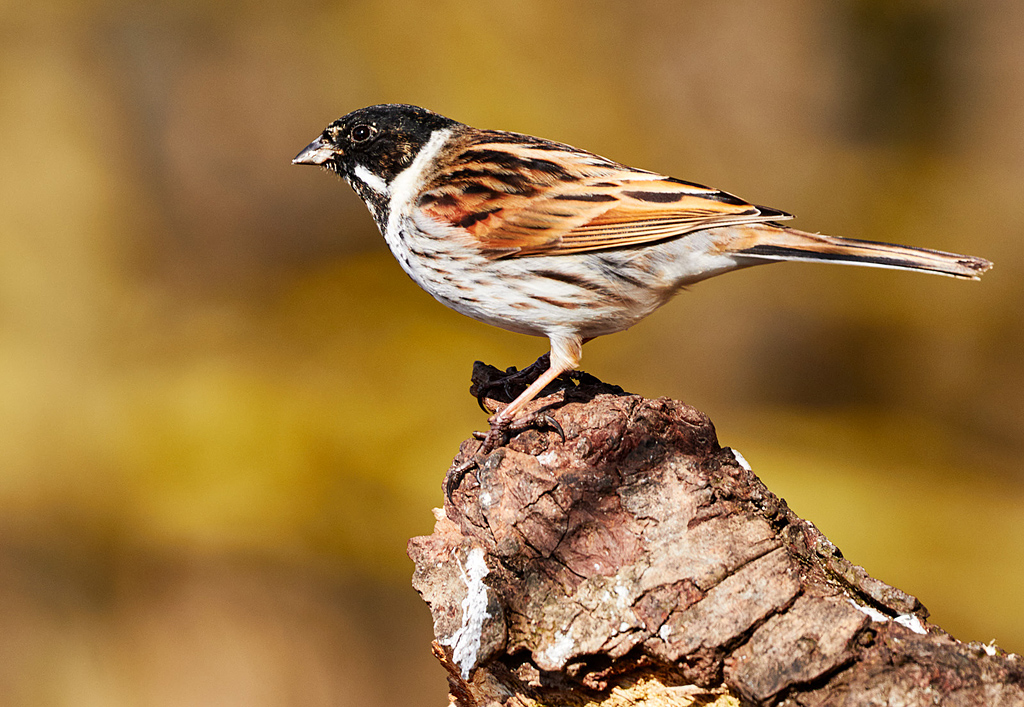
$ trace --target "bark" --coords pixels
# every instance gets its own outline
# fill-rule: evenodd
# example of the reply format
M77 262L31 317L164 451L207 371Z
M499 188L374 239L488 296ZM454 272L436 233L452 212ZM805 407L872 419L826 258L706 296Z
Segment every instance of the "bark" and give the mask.
M528 430L480 458L436 517L433 535L411 539L408 551L416 566L413 583L433 612L436 655L448 671L452 702L458 706L491 705L1015 705L1024 705L1024 660L991 646L961 643L927 621L928 612L917 599L874 578L845 559L837 547L766 488L738 454L718 443L713 425L706 415L680 402L630 395L582 374L572 384L542 401L566 435L545 428ZM473 373L476 390L486 390L499 372L480 363ZM465 441L452 469L472 458L480 442ZM497 386L490 407L515 393Z

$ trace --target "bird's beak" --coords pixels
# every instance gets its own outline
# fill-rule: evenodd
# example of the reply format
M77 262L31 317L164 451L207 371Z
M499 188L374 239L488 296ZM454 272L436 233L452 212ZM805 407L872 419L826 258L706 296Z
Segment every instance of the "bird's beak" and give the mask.
M327 142L321 135L300 152L292 161L293 164L324 165L323 164L337 155L338 150Z

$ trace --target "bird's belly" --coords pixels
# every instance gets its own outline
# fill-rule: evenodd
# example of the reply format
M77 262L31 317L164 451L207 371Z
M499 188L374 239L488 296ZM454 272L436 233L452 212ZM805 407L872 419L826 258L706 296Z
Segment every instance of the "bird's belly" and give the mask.
M395 257L414 281L440 302L469 317L513 332L547 337L556 332L570 332L586 339L623 330L631 326L669 299L677 288L652 276L642 258L611 253L488 259L478 252L438 239L410 238L404 233L400 238L388 239Z

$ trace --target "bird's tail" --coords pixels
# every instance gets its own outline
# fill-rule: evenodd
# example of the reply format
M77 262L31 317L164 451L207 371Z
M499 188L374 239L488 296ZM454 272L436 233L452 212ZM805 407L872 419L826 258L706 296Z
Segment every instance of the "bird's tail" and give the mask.
M963 279L976 279L993 266L991 262L981 258L921 248L902 246L887 243L857 240L807 233L772 223L744 225L729 228L731 237L720 245L725 252L753 260L830 262L935 273Z

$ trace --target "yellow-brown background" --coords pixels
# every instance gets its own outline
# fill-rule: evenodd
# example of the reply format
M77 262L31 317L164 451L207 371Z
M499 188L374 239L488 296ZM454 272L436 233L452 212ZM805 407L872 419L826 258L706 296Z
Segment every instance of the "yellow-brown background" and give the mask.
M245 3L6 1L0 11L0 703L7 705L443 705L444 679L428 655L429 617L409 587L405 539L430 530L441 478L460 440L485 421L466 391L472 360L523 366L544 350L544 342L491 329L449 312L416 288L391 259L361 204L341 182L288 161L333 118L369 103L415 102L471 124L540 134L797 213L802 229L975 253L998 263L981 284L863 269L787 265L755 269L702 284L627 333L589 344L583 367L634 392L682 398L712 414L723 443L740 448L766 482L871 573L919 596L953 635L1024 651L1024 383L1021 243L1024 221L1024 6L1014 0L886 2L557 2L459 1L297 2L261 8Z

